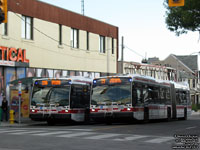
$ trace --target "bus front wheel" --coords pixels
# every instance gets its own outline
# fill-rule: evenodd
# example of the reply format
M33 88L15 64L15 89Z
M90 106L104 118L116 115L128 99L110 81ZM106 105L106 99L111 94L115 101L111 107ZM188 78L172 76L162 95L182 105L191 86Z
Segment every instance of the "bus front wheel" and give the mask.
M149 109L150 108L146 107L144 109L144 121L145 123L149 121Z

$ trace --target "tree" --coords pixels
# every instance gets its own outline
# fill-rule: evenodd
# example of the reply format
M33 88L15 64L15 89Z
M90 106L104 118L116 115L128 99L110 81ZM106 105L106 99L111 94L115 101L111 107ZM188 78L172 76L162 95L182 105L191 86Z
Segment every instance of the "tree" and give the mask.
M189 31L198 31L200 35L200 0L185 0L185 5L182 7L169 7L168 4L168 0L165 0L164 5L167 10L166 13L166 20L167 28L171 31L175 32L178 37L181 34L186 33Z

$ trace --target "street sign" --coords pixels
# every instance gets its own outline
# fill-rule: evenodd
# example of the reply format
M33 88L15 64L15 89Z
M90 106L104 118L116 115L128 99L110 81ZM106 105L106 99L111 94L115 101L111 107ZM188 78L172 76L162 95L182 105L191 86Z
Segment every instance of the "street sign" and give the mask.
M18 83L18 95L21 96L22 90L22 82L20 80Z
M169 7L175 7L180 6L184 6L184 1L186 0L169 0L168 3Z

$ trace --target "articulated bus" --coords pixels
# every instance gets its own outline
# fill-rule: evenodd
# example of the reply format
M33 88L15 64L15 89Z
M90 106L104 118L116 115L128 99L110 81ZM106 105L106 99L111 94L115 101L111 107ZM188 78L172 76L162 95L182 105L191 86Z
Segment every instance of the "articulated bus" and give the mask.
M88 119L89 113L90 92L92 81L92 79L81 77L71 77L67 78L61 78L57 79L51 78L52 79L46 78L38 79L33 81L33 87L31 97L30 113L30 117L32 120L39 121L46 121L49 123L48 124L52 125L57 122L62 121L71 121L82 122L86 120L84 119Z
M116 120L120 121L127 120L141 120L146 122L151 119L165 119L169 120L174 119L187 119L187 117L191 112L191 107L189 95L189 90L188 86L166 81L157 80L153 78L139 75L129 75L125 76L113 76L94 78L91 92L90 117L93 120L110 122Z

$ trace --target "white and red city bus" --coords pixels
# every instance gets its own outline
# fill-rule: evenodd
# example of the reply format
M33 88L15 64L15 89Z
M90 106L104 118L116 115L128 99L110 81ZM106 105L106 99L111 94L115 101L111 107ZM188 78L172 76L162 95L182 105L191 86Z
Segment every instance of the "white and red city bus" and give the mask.
M37 121L42 121L40 120L47 121L49 125L50 124L52 125L60 121L71 121L82 122L86 120L84 119L89 119L88 116L89 110L90 92L92 81L92 79L81 77L74 76L76 77L62 78L50 78L52 79L46 78L38 79L34 80L33 85L32 94L31 94L30 117L31 119Z
M167 119L178 118L187 119L188 114L191 112L191 108L189 94L189 88L186 86L170 82L158 80L150 77L138 75L127 75L125 76L112 76L96 78L93 81L90 104L90 119L98 121L105 121L109 122L113 120L117 120L121 121L126 120L143 120L147 121L151 119Z

